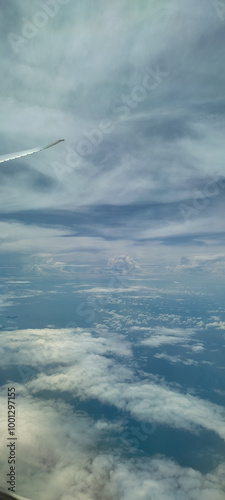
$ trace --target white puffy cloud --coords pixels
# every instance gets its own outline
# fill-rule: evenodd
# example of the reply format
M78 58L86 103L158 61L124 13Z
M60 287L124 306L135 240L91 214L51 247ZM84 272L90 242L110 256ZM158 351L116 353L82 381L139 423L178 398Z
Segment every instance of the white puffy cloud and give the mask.
M221 330L225 330L225 321L221 321L222 320L218 321L215 321L207 323L206 325L207 329L209 327L216 327L216 328Z
M95 338L90 332L78 327L74 330L70 328L58 329L44 328L46 329L30 329L9 331L5 330L1 337L1 346L5 354L2 366L7 366L12 362L16 365L26 365L28 360L30 366L36 367L39 371L54 363L70 366L80 362L85 362L86 355L97 359L109 353L120 356L132 356L131 347L123 335L114 334L111 336L108 334ZM20 351L20 355L16 356L18 347Z
M191 432L197 432L202 428L216 432L221 438L225 439L224 410L219 406L195 396L183 392L176 386L166 384L164 380L152 380L151 376L144 379L137 379L130 363L120 363L115 357L131 359L131 348L125 337L107 331L98 338L81 329L72 329L56 330L47 328L43 330L20 330L2 333L3 367L12 364L17 365L19 374L26 382L27 388L34 394L44 389L52 391L67 391L82 400L97 399L101 402L114 406L123 411L128 412L135 418L140 421L144 420L170 426L177 429L185 429ZM24 370L23 365L27 363L29 359L28 367Z
M61 400L43 400L30 397L24 388L16 383L16 407L18 411L16 422L16 435L18 440L16 444L16 464L18 472L16 488L17 492L35 500L43 498L47 500L74 498L81 500L86 500L97 496L98 489L103 487L104 495L104 484L107 480L107 468L101 461L101 454L98 450L99 442L107 439L108 433L120 426L99 420L95 422L83 412L78 412ZM5 428L5 420L2 416L0 422L2 440L0 440L1 484L6 488L7 475L9 468L7 461L7 456ZM1 390L1 406L5 408L5 395ZM98 452L100 456L98 467Z
M143 500L175 500L223 500L225 484L224 481L224 465L222 465L212 473L207 474L204 476L198 472L190 468L183 468L172 461L162 457L146 461L144 467L142 461L120 463L111 474L111 481L109 485L109 490L117 494L117 498L121 500L134 500L138 499Z
M29 388L34 393L41 391L44 387L48 390L68 391L73 395L82 399L97 399L103 403L114 405L121 410L130 412L133 417L140 421L144 420L149 422L153 422L179 429L185 429L191 432L197 432L202 428L216 432L221 438L225 439L224 419L225 415L223 408L189 394L185 394L162 383L154 383L147 380L142 382L136 382L130 379L131 373L116 363L112 363L107 360L92 356L87 356L87 362L89 366L88 371L84 362L78 366L67 369L62 369L59 374L49 375L40 374L36 379L27 384Z
M97 500L100 496L102 500L168 500L223 500L225 488L225 464L223 463L213 470L205 474L188 467L183 467L162 455L151 458L134 457L129 459L119 451L115 452L111 449L107 451L105 444L103 452L100 446L107 442L109 433L113 430L120 431L120 424L113 424L100 420L94 421L84 413L77 411L60 399L47 401L31 397L24 388L16 383L16 393L18 398L19 408L17 423L17 431L18 441L16 448L18 473L16 489L17 493L36 500L73 500ZM6 475L8 471L7 454L5 443L5 417L1 413L0 422L1 436L0 445L1 485L6 488ZM1 408L5 407L4 387L0 394Z
M118 447L113 451L111 433L123 434L124 420L109 421L102 418L91 419L86 413L77 411L75 407L62 401L65 391L81 401L96 399L100 402L115 407L139 421L165 425L195 433L203 429L212 431L225 440L224 413L223 407L184 392L180 386L166 383L158 377L146 376L144 380L137 377L132 366L132 353L130 344L123 335L114 334L102 325L96 325L97 336L81 328L56 329L52 328L5 331L1 333L2 358L2 369L13 366L23 380L23 386L17 383L16 387L18 411L17 426L19 445L18 465L23 482L19 480L17 491L27 497L38 500L43 497L47 500L69 500L73 498L80 500L97 500L100 491L102 500L154 499L167 500L174 498L192 500L210 498L222 500L224 485L223 464L208 474L203 474L190 468L185 468L162 456L150 458L125 458L122 447ZM4 487L7 468L5 437L6 429L4 411L0 418L1 442L1 482ZM0 393L1 407L6 407L5 386ZM42 391L48 391L48 399L41 398Z
M126 274L130 273L141 272L141 268L137 261L136 261L131 257L128 255L120 255L110 259L108 263L108 267L112 270L118 272L122 274Z

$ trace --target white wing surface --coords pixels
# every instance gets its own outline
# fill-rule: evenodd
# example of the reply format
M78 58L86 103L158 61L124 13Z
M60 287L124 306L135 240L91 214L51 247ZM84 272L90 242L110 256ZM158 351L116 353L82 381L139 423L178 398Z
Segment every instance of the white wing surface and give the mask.
M51 147L65 140L63 139L61 139L57 141L46 146L39 147L28 150L23 151L5 155L0 156L0 163L14 159L18 158L35 153Z
M15 494L5 490L1 488L0 489L0 500L30 500L26 498Z

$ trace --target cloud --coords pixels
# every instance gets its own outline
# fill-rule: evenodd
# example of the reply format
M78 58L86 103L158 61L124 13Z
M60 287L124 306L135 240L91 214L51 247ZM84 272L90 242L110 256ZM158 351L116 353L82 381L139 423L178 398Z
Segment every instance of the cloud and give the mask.
M180 266L179 264L178 269L185 270L198 270L196 271L202 270L208 272L223 272L225 269L225 254L215 255L205 254L207 255L197 255L191 258L183 257L182 257L180 261Z
M80 359L84 361L86 355L98 359L99 356L111 353L120 356L132 356L130 344L125 339L123 335L114 334L112 338L106 335L96 338L93 337L90 332L78 327L74 330L70 328L58 329L44 328L46 329L33 329L17 330L12 332L6 330L1 338L1 346L4 350L6 355L3 366L7 366L11 362L13 357L16 366L25 365L28 358L30 366L35 368L39 371L47 366L55 363L60 365L73 365L73 362ZM14 351L16 344L20 349L21 353L19 357L16 357L16 350Z
M107 434L118 426L99 420L95 422L91 419L85 413L74 411L72 407L61 400L45 400L31 398L23 387L16 384L16 394L20 399L20 403L17 421L17 429L19 456L19 466L20 474L18 475L17 492L29 498L37 499L44 497L48 500L56 498L62 499L75 497L81 500L85 500L92 495L96 497L98 489L103 487L107 480L107 470L101 462L101 451L98 464L98 447L103 440L107 440ZM8 471L7 454L4 438L0 440L1 453L1 481L6 488L6 475ZM4 428L4 422L1 418L1 432ZM4 396L1 390L1 403L3 404Z
M106 442L110 445L109 434L112 430L120 431L120 423L112 424L103 420L93 421L87 414L74 410L60 399L47 401L31 397L25 388L16 383L16 389L20 402L17 424L19 443L19 471L17 487L17 493L33 499L38 500L43 497L47 500L53 500L57 498L61 500L75 498L79 500L98 499L100 493L103 500L151 499L168 500L175 498L179 499L220 500L224 498L225 485L224 478L225 466L222 462L218 467L208 473L204 474L189 467L182 467L172 460L161 455L150 458L143 457L127 458L120 452L114 453L112 449L106 451ZM6 477L7 470L7 453L5 445L5 439L0 439L0 446L1 478ZM5 399L3 387L0 398L3 408ZM3 416L0 420L1 432L4 428ZM104 450L100 447L105 443ZM5 480L1 479L5 487Z
M65 274L69 273L69 271L66 267L65 263L63 262L56 261L52 258L48 259L46 259L46 261L42 263L38 264L31 265L26 267L26 270L30 272L32 274L45 275L57 273L56 274Z
M119 273L124 274L139 272L141 271L141 268L139 264L134 259L127 255L121 255L110 259L108 263L108 267L112 270Z
M207 323L206 326L207 328L213 326L211 327L216 327L216 328L221 330L225 330L225 322L223 321L213 321L215 322Z
M80 289L73 292L76 293L80 293L82 290L82 293L89 294L99 294L99 295L103 294L110 295L113 293L121 294L122 293L126 294L132 292L138 292L143 291L147 289L147 287L139 286L138 285L130 286L127 281L121 280L117 280L117 277L116 277L112 279L109 277L109 287L97 287L84 289ZM114 287L110 286L111 285L115 285Z
M0 14L1 40L1 105L0 154L24 149L64 137L62 146L2 166L0 170L0 226L2 273L22 281L33 275L32 283L40 277L44 287L52 274L75 300L81 292L79 265L85 266L86 274L95 276L81 297L94 298L101 311L89 329L49 328L33 329L32 319L25 319L30 328L24 329L25 312L18 320L23 327L1 332L1 357L4 376L16 375L23 385L17 384L21 435L21 493L34 499L83 500L149 499L221 500L224 495L224 464L207 474L187 469L163 456L153 458L124 456L123 449L112 441L113 423L102 418L77 415L77 401L87 405L95 401L117 411L121 419L116 425L117 437L127 418L190 433L213 432L215 439L224 439L224 408L198 396L195 387L187 391L183 386L137 370L135 355L138 346L150 356L161 356L161 361L180 362L180 355L163 353L169 346L188 349L187 363L200 358L207 345L196 338L197 327L203 328L206 319L158 312L158 303L166 298L175 299L176 311L184 307L186 299L202 298L200 273L224 274L224 256L221 250L224 240L224 101L223 48L224 26L212 2L152 0L148 2L115 1L111 3L102 0L79 2L61 0L29 1L10 0L2 3ZM2 290L0 305L2 310L23 298L38 297L44 291L25 289L11 293L12 282L8 291ZM163 283L158 287L143 286L143 282L111 283L107 276L136 274L139 265L142 271L141 280L158 277ZM153 301L151 313L135 317L121 310L125 299L140 312L144 299ZM46 317L46 324L55 324L54 314L60 314L60 325L67 314L67 304L60 310L55 302L51 318ZM190 289L189 271L198 276L198 291ZM223 318L208 320L208 327L223 329ZM12 43L11 33L24 40L17 52ZM27 22L34 32L24 42ZM48 21L41 27L36 27L41 13ZM46 14L49 5L58 9L56 15ZM5 415L3 411L1 430L5 440ZM114 307L106 311L102 297ZM137 342L132 346L127 338L133 334ZM5 442L1 441L1 457L5 456ZM166 326L151 328L154 320ZM1 399L6 410L5 387ZM181 283L171 285L170 275ZM4 473L8 461L1 458ZM120 335L124 324L128 336ZM140 344L136 329L144 343ZM164 285L169 275L170 285ZM74 286L66 289L70 280Z
M130 255L143 268L141 260L161 264L165 259L165 246L169 262L176 267L181 253L176 250L182 246L190 259L190 246L203 247L211 237L210 246L216 254L223 238L223 95L221 31L222 27L212 2L205 9L205 2L201 0L198 5L192 0L186 5L174 0L169 4L165 1L147 3L143 6L123 1L112 6L99 0L94 7L89 0L81 6L70 2L58 5L57 13L47 14L47 8L24 0L23 4L16 0L9 7L5 6L0 18L2 36L1 53L2 74L8 75L2 82L1 105L2 114L1 153L23 149L62 137L66 140L59 149L46 150L35 157L12 162L0 170L1 213L15 223L20 221L20 238L16 239L17 254L21 254L25 238L29 255L32 260L35 232L42 223L51 232L56 222L49 222L49 212L61 220L61 227L68 229L68 216L73 220L73 249L81 248L79 258L76 250L76 260L82 260L82 236L90 249L99 249L98 260L102 262L121 255ZM30 36L16 53L8 35L23 36L24 24L37 22L41 11L48 22L41 28L35 28L35 36ZM61 262L65 259L58 255L58 245L52 245L47 236L43 253L55 253L47 257ZM184 221L178 205L182 202L191 207L194 217ZM152 91L143 94L143 78L156 85ZM194 208L199 196L207 201L205 209ZM27 234L27 215L31 218L32 230ZM7 252L10 245L7 240L2 248ZM55 79L56 70L60 67L60 78ZM64 233L65 247L70 238ZM39 261L30 263L39 267ZM209 188L214 183L214 191Z
M202 500L214 498L217 500L223 500L224 482L223 475L224 465L220 467L211 474L207 474L204 476L190 468L187 469L180 467L171 460L162 458L156 458L146 462L144 467L140 460L135 463L129 462L120 464L111 474L111 482L109 485L109 490L115 492L121 500L141 498L144 500L156 498L160 500L168 500L174 498L180 500L197 499Z
M169 328L162 326L158 326L150 329L150 332L153 332L150 338L146 338L145 340L141 341L141 344L149 346L154 348L160 346L164 344L172 345L173 344L178 344L187 345L187 344L195 333L195 330L191 328L184 329L182 328Z
M189 498L190 494L197 498L223 498L223 487L224 468L223 464L206 474L182 466L163 456L127 458L124 454L123 446L114 446L113 436L122 436L126 419L129 415L138 422L148 422L152 424L168 426L172 429L184 430L197 435L201 430L212 431L224 440L224 408L185 391L178 384L166 383L164 379L145 374L144 378L140 377L133 366L132 347L125 336L114 333L103 325L96 325L95 334L83 328L63 328L27 329L1 332L1 348L2 370L13 366L23 384L16 383L17 401L20 401L17 424L19 443L20 476L24 483L18 483L18 493L38 500L42 495L48 500L70 498L85 500L89 498L98 499L100 490L102 499L149 498L149 494L156 495L159 500L168 500L172 497ZM93 419L86 413L77 410L77 401L88 402L93 400L120 410L119 418L111 421L97 416ZM6 476L7 462L5 456L5 430L0 443L1 451L1 465L3 484ZM185 339L185 334L192 338L192 329L171 329L174 336ZM64 402L64 395L70 393L70 404ZM0 428L5 429L4 414L0 420ZM1 391L2 407L5 400L4 386ZM48 397L42 397L45 391Z
M198 364L198 362L192 359L188 359L184 358L184 359L179 355L175 356L171 356L167 354L161 353L159 354L155 354L154 357L158 359L164 359L174 364L183 364L188 366L193 365L197 366Z
M99 337L95 338L90 333L78 328L78 329L53 330L49 329L39 330L27 330L10 332L3 332L1 346L5 353L3 357L4 366L15 364L21 377L26 380L26 387L34 394L44 390L62 392L66 391L82 400L97 399L102 403L112 405L124 412L128 412L136 419L165 425L178 429L185 429L191 432L197 432L202 428L215 431L221 438L225 439L224 423L224 412L221 406L215 405L196 396L181 392L178 388L166 384L163 380L153 381L149 378L137 379L130 364L121 364L116 358L131 356L130 346L123 336L118 335L110 336L110 332L107 331ZM29 358L29 364L27 368L22 367L27 364ZM21 354L18 358L18 348Z

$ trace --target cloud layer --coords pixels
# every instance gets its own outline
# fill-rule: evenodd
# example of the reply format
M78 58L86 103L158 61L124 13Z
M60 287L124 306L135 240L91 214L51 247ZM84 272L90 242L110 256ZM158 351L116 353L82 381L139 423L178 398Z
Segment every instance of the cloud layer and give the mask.
M204 429L213 432L225 440L224 410L219 406L182 391L180 387L169 385L159 378L150 376L143 380L137 377L129 361L133 359L130 346L125 337L116 335L112 338L107 334L95 337L88 332L78 328L72 329L19 330L4 333L1 340L3 368L14 364L24 385L16 383L16 390L19 407L17 423L19 444L19 477L23 478L23 485L19 478L18 493L38 500L44 495L47 500L55 498L64 499L75 497L81 500L98 497L100 490L102 499L152 498L156 495L161 500L166 500L172 497L192 499L199 498L213 498L223 500L223 465L205 475L190 468L186 468L163 456L157 456L153 458L125 458L120 447L114 450L112 433L124 433L123 415L130 414L138 422L143 421L185 430L195 434ZM97 400L101 403L116 407L122 412L121 418L114 421L98 418L94 420L85 412L81 412L62 400L65 392L82 401ZM6 471L5 442L2 438L0 445L2 449L2 478ZM48 391L48 398L39 397L44 391ZM4 406L4 386L1 392L2 405ZM5 424L4 415L0 423L2 430Z
M31 147L63 136L66 141L59 147L1 167L1 206L4 240L4 259L11 242L9 236L13 225L20 224L20 236L17 246L17 263L21 260L23 243L26 238L27 256L33 265L40 265L41 251L37 245L38 263L33 258L33 242L37 232L44 234L43 223L50 235L61 218L61 227L64 231L63 259L59 259L57 244L52 245L47 237L43 251L47 257L66 262L71 258L65 248L69 241L76 264L82 262L82 255L75 250L88 244L96 261L113 259L117 255L128 255L142 267L142 262L152 262L162 265L166 255L169 263L177 267L185 245L187 258L192 258L192 245L207 259L207 254L220 254L220 246L224 243L222 214L224 207L223 138L223 99L224 77L222 69L223 53L221 41L223 25L213 2L192 2L180 4L179 0L157 2L153 0L141 6L123 0L110 6L99 0L93 5L89 0L84 4L55 0L49 3L9 1L2 8L0 19L1 29L2 73L6 75L1 84L1 108L2 112L1 153ZM85 256L91 261L91 252ZM28 235L27 216L30 227Z

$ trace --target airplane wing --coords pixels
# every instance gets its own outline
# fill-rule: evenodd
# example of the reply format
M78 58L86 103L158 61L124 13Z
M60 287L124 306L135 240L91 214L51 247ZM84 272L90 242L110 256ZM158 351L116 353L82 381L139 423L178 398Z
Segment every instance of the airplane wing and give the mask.
M26 498L15 494L1 488L0 489L0 500L30 500Z
M28 150L23 151L5 155L0 156L0 163L14 159L18 158L35 153L51 147L65 140L63 139L61 139L57 141L46 146L39 147Z

